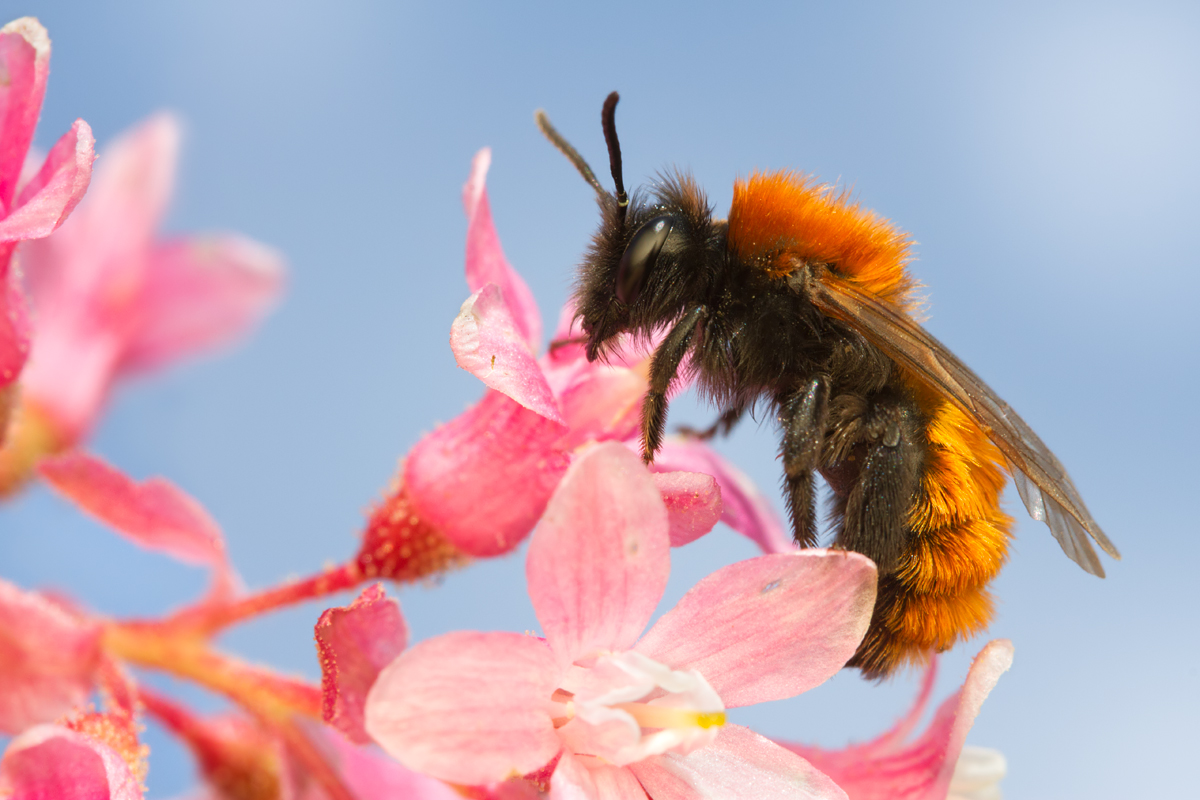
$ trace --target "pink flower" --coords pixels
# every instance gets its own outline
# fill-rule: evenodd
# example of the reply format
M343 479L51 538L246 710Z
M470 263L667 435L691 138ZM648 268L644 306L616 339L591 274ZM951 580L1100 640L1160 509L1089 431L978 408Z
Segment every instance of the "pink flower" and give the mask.
M99 625L59 606L40 594L23 591L0 579L0 733L15 734L31 726L55 720L86 701L92 690L101 661L100 634Z
M157 114L104 149L91 191L67 224L50 238L22 245L20 253L36 315L34 348L21 382L21 408L11 442L0 455L0 491L16 486L42 455L58 452L79 442L92 429L115 381L235 339L260 318L278 294L282 280L282 259L278 254L250 240L231 235L159 240L155 235L171 195L180 136L178 123L168 114Z
M851 800L944 800L953 786L969 798L968 790L992 787L1004 773L1003 757L993 751L972 751L971 762L964 765L961 758L965 738L988 695L1012 662L1013 648L1008 640L996 640L989 643L974 659L963 686L942 704L924 734L910 741L909 737L923 716L932 692L935 673L935 664L927 671L922 689L912 708L894 727L871 742L834 751L808 746L783 743L784 747L802 756L831 777L844 789Z
M65 220L88 188L93 160L93 136L87 124L78 119L52 148L40 170L21 186L22 171L41 109L49 69L50 41L46 31L34 17L23 17L0 28L0 445L4 441L12 400L12 386L21 371L29 352L29 326L24 300L11 267L14 247L18 241L46 237Z
M329 795L311 773L310 764L300 761L288 743L245 716L229 713L211 717L199 717L184 707L152 692L143 692L142 697L150 714L186 744L193 754L207 791L197 795L215 800L327 800ZM372 748L356 747L331 730L312 725L304 727L306 742L357 800L455 800L461 797L443 783L411 771Z
M142 796L141 778L113 740L113 734L103 732L104 726L114 724L104 715L96 715L100 719L95 720L91 730L80 731L61 725L40 725L29 729L12 741L0 761L0 796L10 800L54 800L85 797L89 800L139 800Z
M532 530L573 459L592 442L617 441L637 447L640 409L647 387L645 354L636 354L611 364L589 363L579 345L562 346L536 358L542 321L526 284L505 259L492 221L484 182L491 155L486 148L478 154L463 194L468 218L466 273L472 296L465 302L451 329L451 345L459 365L478 377L489 389L479 404L422 439L406 458L397 491L420 524L437 531L461 552L475 556L494 556L511 550ZM708 503L731 526L754 539L770 553L793 549L767 502L713 452L700 443L671 442L656 464L656 470L706 473L715 477L704 490L696 479L663 479L671 509ZM573 310L563 311L556 340L572 337ZM709 529L674 529L673 544L684 544ZM718 489L725 502L722 513L716 499ZM696 492L709 492L703 500Z
M429 639L404 652L381 673L366 701L366 730L383 748L409 768L458 784L486 785L545 769L554 759L552 789L557 796L628 797L685 798L759 796L808 798L844 796L835 784L800 757L740 726L725 724L725 708L794 696L827 680L850 658L869 624L877 576L871 561L852 553L817 550L764 556L727 567L704 579L639 640L663 592L669 571L668 518L660 492L636 455L617 443L593 446L570 466L533 535L527 559L528 589L546 638L508 633L457 632Z

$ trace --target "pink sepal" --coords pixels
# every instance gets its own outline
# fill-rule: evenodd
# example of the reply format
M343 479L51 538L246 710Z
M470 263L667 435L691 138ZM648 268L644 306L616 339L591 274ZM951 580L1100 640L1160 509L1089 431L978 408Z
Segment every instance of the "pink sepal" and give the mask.
M809 760L841 785L853 800L941 800L945 798L966 737L985 699L1012 662L1013 648L1009 640L993 640L977 655L960 690L942 703L926 731L918 739L905 741L921 715L932 687L932 673L928 674L914 707L895 727L872 742L835 751L789 743L783 746Z
M668 513L670 544L675 548L692 542L710 531L722 515L722 499L719 485L712 476L688 472L653 473L652 477L661 494Z
M656 800L702 800L710 798L726 800L769 798L785 800L845 800L847 795L835 782L801 757L742 726L725 724L713 744L683 756L671 753L630 765L629 769L635 774L643 787Z
M10 743L0 763L0 796L10 800L140 800L142 793L139 782L121 756L111 748L93 738L57 725L39 725L26 731Z
M671 436L664 443L651 467L655 472L688 471L712 475L720 485L723 502L722 521L734 530L751 539L766 553L793 553L797 548L784 529L769 501L746 476L702 441Z
M481 785L532 772L547 763L561 748L552 723L550 699L560 674L554 657L544 640L512 633L454 632L427 640L407 650L383 670L367 698L366 730L388 753L409 768L448 782L467 785Z
M810 549L790 554L767 555L729 565L703 579L686 594L675 608L663 615L634 649L672 668L694 668L703 674L727 708L791 697L819 685L838 671L853 655L867 629L874 608L877 570L868 558L852 552Z
M495 556L515 548L537 522L568 464L568 456L558 445L563 427L523 407L502 393L489 390L478 404L421 440L410 452L403 469L408 495L425 520L465 553L481 557Z
M488 283L465 301L451 328L450 344L459 366L476 376L487 386L508 396L530 410L565 427L565 423L550 387L527 343L515 326L511 313L495 283Z
M470 176L463 189L463 202L468 221L465 270L468 285L473 294L489 283L497 284L504 301L508 307L517 330L533 353L539 349L541 334L541 317L532 293L517 271L513 269L505 257L493 222L486 190L486 176L491 162L491 150L483 147L475 156Z
M0 733L15 734L33 725L52 721L85 702L92 690L101 661L100 628L96 623L79 618L38 594L24 591L0 579L0 688Z
M236 580L228 559L221 531L215 522L198 502L164 478L154 477L138 483L99 458L80 451L73 451L60 456L44 459L39 464L38 469L43 478L61 494L85 511L143 547L165 553L185 562L209 566L214 570L214 583L219 593L229 592Z
M46 30L35 17L24 17L7 23L0 30L0 67L6 79L0 83L0 217L11 210L24 163L30 146L41 109L48 75L51 46Z
M546 637L563 666L601 650L618 651L630 648L644 629L664 591L669 573L668 518L660 492L639 459L618 443L606 443L591 449L573 463L551 499L530 543L527 560L527 588Z
M13 242L49 236L67 217L83 197L90 182L94 157L94 138L88 123L77 119L69 131L63 135L51 150L43 166L30 182L22 189L14 207L7 216L0 220L0 242Z
M370 738L363 727L364 709L367 694L381 670L403 651L407 644L408 630L398 603L387 597L382 585L376 584L366 588L350 606L326 609L315 626L315 636L322 673L323 719L358 744L369 742Z
M0 245L0 391L17 380L30 352L30 324L26 301L15 274L9 270L13 247L9 245ZM0 413L0 445L8 428L6 414ZM0 402L0 412L4 412L5 403Z
M142 371L202 350L224 345L244 334L272 308L282 290L285 276L283 257L275 250L252 240L230 234L174 239L151 248L137 316L138 323L120 358L118 369L122 372Z
M552 777L549 800L643 800L647 795L630 769L595 762L588 768L574 754L564 751Z

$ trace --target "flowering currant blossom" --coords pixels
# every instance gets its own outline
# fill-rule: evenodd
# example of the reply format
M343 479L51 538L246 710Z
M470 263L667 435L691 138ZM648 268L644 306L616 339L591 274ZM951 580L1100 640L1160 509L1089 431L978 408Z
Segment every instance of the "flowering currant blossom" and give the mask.
M133 683L121 668L111 661L102 660L95 670L95 677L102 688L106 712L78 709L50 724L37 724L26 729L10 742L0 761L0 797L13 800L41 798L92 798L96 800L140 800L148 767L146 759L149 750L138 741L136 690Z
M329 796L280 738L242 714L226 713L212 717L201 717L155 692L143 691L141 696L149 713L168 730L182 740L193 753L207 792L191 796L220 800L328 800ZM314 747L357 800L461 800L461 796L440 781L412 772L373 748L356 747L333 731L313 725L305 729Z
M970 792L992 788L1004 774L1004 758L994 751L973 748L964 752L964 741L985 699L1012 662L1013 648L1008 640L995 640L986 645L974 660L962 687L942 704L925 732L914 740L908 738L923 717L932 692L936 670L936 661L927 670L922 688L912 708L893 728L870 742L835 751L795 744L782 743L784 747L802 756L831 777L844 789L851 800L945 800L948 790L971 798Z
M86 701L91 692L101 660L99 625L37 593L26 592L0 579L0 733L13 735L33 725L55 720Z
M158 114L104 147L89 194L66 225L47 239L22 245L19 252L35 314L33 350L21 381L20 404L10 443L0 454L0 492L16 487L40 457L76 445L92 428L115 380L150 369L236 338L261 317L279 292L283 274L281 257L264 246L231 234L158 240L155 235L172 191L180 137L179 125L169 114Z
M474 556L492 556L512 550L532 529L573 458L590 443L613 440L637 446L641 403L647 389L647 362L643 353L607 364L589 363L580 345L555 346L539 359L536 355L542 323L526 283L504 258L493 223L484 183L491 153L485 149L476 156L472 173L463 191L468 220L466 276L473 295L465 302L451 329L451 344L458 364L480 378L489 390L476 406L422 439L406 457L395 496L402 497L414 516L438 531L461 551ZM703 473L712 477L678 475L660 482L669 506L680 503L707 503L717 507L717 487L724 502L723 520L773 553L793 549L768 503L714 452L701 443L671 441L657 459L657 471ZM573 308L564 309L555 340L572 337ZM673 544L690 542L696 531L672 530Z
M527 558L528 589L546 639L522 634L459 632L436 637L408 649L383 670L366 700L366 730L384 749L408 767L452 783L479 786L552 768L551 787L556 796L590 797L679 797L844 797L833 782L797 755L742 727L725 723L725 708L790 697L826 681L852 656L871 618L876 578L873 563L858 554L817 550L764 556L725 567L702 581L639 640L663 592L669 572L669 522L660 492L636 455L620 444L607 442L582 453L567 470L533 536Z
M96 731L81 732L68 725L39 725L27 730L12 741L0 761L0 796L14 800L83 798L91 800L140 800L142 796L140 777L109 736L102 733L108 720L100 720Z
M12 265L14 248L19 241L44 237L60 226L87 190L93 162L93 137L88 124L78 119L51 149L41 168L27 180L22 180L23 168L41 109L49 70L50 40L44 27L33 17L23 17L0 28L0 445L4 441L14 393L14 386L29 352L29 327L25 303Z

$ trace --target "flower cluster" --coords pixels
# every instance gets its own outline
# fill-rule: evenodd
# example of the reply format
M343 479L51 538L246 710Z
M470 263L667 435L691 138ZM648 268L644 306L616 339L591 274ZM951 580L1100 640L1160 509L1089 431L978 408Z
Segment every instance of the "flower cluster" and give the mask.
M27 153L45 85L51 45L41 24L26 17L0 29L0 458L0 496L40 479L79 509L141 546L211 570L211 589L184 609L150 619L105 618L65 598L18 588L0 578L0 732L12 737L0 760L0 798L140 798L145 791L149 754L139 738L145 719L163 727L191 749L209 797L236 800L419 798L898 798L993 797L1005 764L998 753L964 747L965 734L1013 654L1008 642L992 642L979 653L960 692L945 701L923 733L913 736L933 690L932 665L912 711L876 740L836 751L768 739L727 720L727 709L794 696L822 685L854 654L872 617L876 567L863 556L842 551L794 549L764 497L732 466L697 439L671 439L650 472L634 453L648 357L632 343L608 363L592 363L572 340L573 309L563 310L551 350L538 358L542 322L531 292L502 254L484 186L491 153L477 155L463 196L468 222L465 276L471 293L450 328L455 360L487 387L481 401L416 444L363 526L359 549L339 565L263 591L245 592L228 559L220 526L192 497L162 477L137 481L84 449L114 381L242 336L268 309L282 285L282 257L235 234L160 240L155 233L171 191L180 131L170 115L156 115L108 146L92 180L93 143L87 124L79 120L37 166ZM511 551L528 536L525 575L542 634L457 631L411 644L404 615L379 581L410 582ZM291 604L358 589L350 604L327 609L314 624L319 685L246 663L213 644L225 628ZM757 543L764 555L724 567L696 584L673 609L649 625L670 573L671 550L709 533L719 521ZM203 716L139 679L145 671L163 672L223 694L237 710L218 716Z

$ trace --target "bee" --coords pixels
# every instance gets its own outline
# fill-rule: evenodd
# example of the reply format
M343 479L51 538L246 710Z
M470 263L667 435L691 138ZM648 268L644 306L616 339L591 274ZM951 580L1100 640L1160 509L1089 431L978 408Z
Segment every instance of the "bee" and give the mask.
M693 177L667 173L647 192L625 193L615 120L616 92L604 102L601 116L615 191L605 191L586 162L538 111L538 126L596 191L602 220L581 265L574 297L589 361L604 357L624 334L660 339L653 353L641 419L644 461L651 464L663 441L669 391L682 374L694 374L699 390L721 410L717 422L700 436L726 432L755 404L766 404L779 420L785 501L796 543L804 547L817 545L814 474L820 472L832 493L830 513L835 546L868 555L879 568L877 602L868 632L849 664L870 677L884 677L903 664L918 663L987 627L994 610L987 586L1005 562L1012 521L999 504L1008 473L1033 519L1044 520L1068 557L1094 576L1105 574L1089 538L1115 559L1119 553L1090 514L1064 467L1026 423L973 372L916 322L916 283L905 268L912 258L910 236L839 191L793 171L757 173L736 182L728 219L718 219Z

